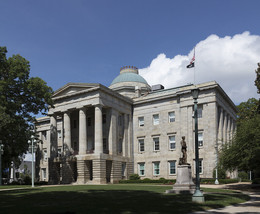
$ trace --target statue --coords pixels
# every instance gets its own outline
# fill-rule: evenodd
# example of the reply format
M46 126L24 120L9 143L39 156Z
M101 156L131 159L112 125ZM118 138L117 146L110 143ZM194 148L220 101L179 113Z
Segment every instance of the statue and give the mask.
M185 139L185 136L182 136L182 139L180 143L181 145L181 150L183 154L183 156L184 157L180 158L179 165L187 165L187 147Z

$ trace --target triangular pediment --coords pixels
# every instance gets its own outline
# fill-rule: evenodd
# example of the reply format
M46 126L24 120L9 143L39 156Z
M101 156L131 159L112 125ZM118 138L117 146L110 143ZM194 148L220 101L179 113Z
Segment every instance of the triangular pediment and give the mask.
M54 92L53 97L54 98L62 96L70 95L75 94L81 91L97 87L99 86L99 84L89 83L68 83L59 89Z

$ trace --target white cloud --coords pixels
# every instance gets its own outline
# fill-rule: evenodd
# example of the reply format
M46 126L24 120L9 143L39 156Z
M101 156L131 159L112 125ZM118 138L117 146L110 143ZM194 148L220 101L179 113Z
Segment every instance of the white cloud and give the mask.
M221 38L216 35L211 35L207 38L196 45L196 59L195 63L196 67L196 83L200 83L214 80L217 81L235 103L238 104L252 97L258 98L254 81L256 77L255 72L258 62L260 62L260 35L250 35L249 31L241 34L237 34L232 37L228 36ZM168 88L179 86L194 82L193 68L189 69L185 68L194 54L192 49L188 55L178 55L173 58L167 58L165 54L161 53L151 62L150 66L139 70L140 74L145 78L150 85L161 84Z

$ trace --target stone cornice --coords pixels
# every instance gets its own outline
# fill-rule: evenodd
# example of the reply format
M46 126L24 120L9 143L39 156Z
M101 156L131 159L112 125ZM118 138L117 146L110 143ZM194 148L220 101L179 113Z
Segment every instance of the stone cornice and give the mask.
M133 103L132 99L124 96L111 89L107 88L108 87L101 85L103 84L93 84L75 83L69 83L67 84L55 92L52 99L54 100L54 101L68 98L82 94L96 91L100 90L108 94L124 101L131 104ZM58 97L57 95L68 88L74 86L79 87L77 86L86 87L90 86L93 88L89 88L78 91L63 95L59 96ZM57 96L57 97L53 97L56 96Z
M198 88L202 91L210 89L216 88L218 91L230 105L231 105L235 112L237 112L237 109L234 103L233 102L224 91L216 81L210 81L212 82L208 82L196 85L190 85L174 88L167 89L156 91L149 93L145 96L133 99L134 101L134 105L143 104L147 103L148 102L158 101L159 100L171 98L180 96L181 95L190 94L192 89Z

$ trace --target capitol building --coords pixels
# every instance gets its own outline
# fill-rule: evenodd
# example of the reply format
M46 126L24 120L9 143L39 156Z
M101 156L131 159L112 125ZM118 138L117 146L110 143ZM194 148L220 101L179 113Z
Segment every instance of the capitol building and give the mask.
M192 84L166 89L161 85L150 86L144 78L140 76L137 68L132 66L125 66L120 69L120 74L114 79L109 87L100 84L86 83L68 83L53 93L54 107L49 109L48 116L37 119L36 125L39 137L42 141L36 155L36 169L37 175L41 181L47 181L51 184L71 183L86 184L95 184L116 183L122 179L128 179L131 174L136 173L142 178L159 179L159 178L176 179L178 161L182 157L180 141L184 135L187 145L187 161L191 166L193 178L195 175L195 142L193 110L194 101L191 92L195 88L199 89L198 106L199 169L201 178L212 178L214 169L217 162L218 152L223 144L227 143L231 140L236 128L236 116L237 110L234 104L217 82L213 81L194 85Z

